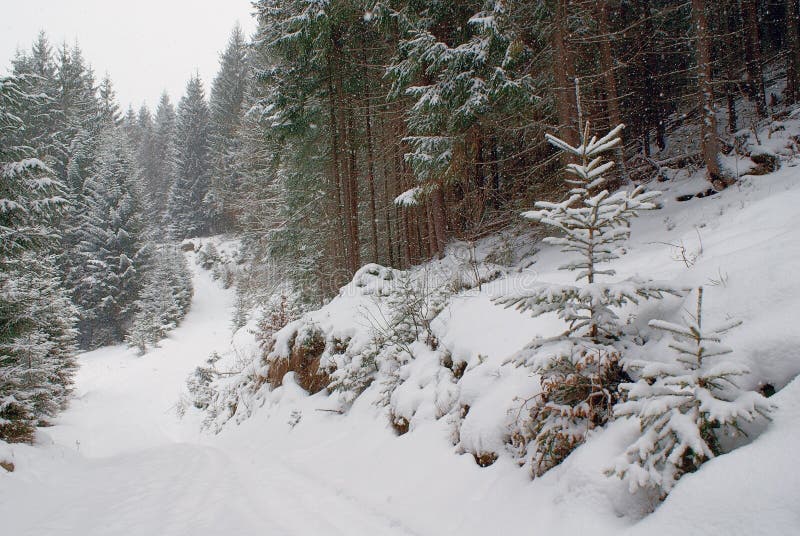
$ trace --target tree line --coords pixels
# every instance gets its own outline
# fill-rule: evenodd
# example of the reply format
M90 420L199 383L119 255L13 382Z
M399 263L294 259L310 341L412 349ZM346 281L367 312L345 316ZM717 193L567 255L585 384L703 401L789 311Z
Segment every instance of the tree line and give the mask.
M0 78L0 164L3 180L0 190L0 427L0 440L31 441L36 426L45 424L67 402L78 350L125 342L143 352L155 345L187 313L191 299L191 277L185 260L171 240L209 229L198 207L193 206L209 174L203 170L207 142L197 120L207 109L201 82L195 77L189 83L176 113L167 97L162 97L153 122L147 113L121 115L110 78L98 81L77 44L54 49L42 32L29 50L16 53L10 74Z
M208 96L199 75L192 76L176 108L165 93L156 108L120 111L110 78L98 79L77 45L53 47L43 33L13 60L11 74L0 79L3 183L0 201L2 284L0 291L0 428L23 422L23 436L54 411L68 393L74 350L124 341L144 350L178 321L188 308L189 276L173 241L195 236L230 232L242 236L250 261L246 276L280 278L297 290L308 304L330 298L366 261L402 268L441 256L451 239L474 240L510 226L535 199L560 197L566 189L557 176L566 160L544 141L546 132L555 132L567 144L577 147L585 120L601 131L625 123L625 145L615 148L615 183L639 182L656 174L672 133L690 126L697 142L679 161L705 167L713 191L725 188L735 180L720 163L720 155L733 149L736 133L800 98L800 44L797 0L740 0L672 2L664 0L430 1L402 0L257 0L253 4L258 29L250 39L235 27L225 48Z
M231 157L229 201L234 228L244 235L256 259L272 256L310 301L319 302L332 295L366 261L403 268L440 255L451 239L473 240L508 226L533 199L562 195L563 187L556 178L563 160L544 140L544 132L555 132L568 143L576 145L583 120L600 131L624 123L626 144L615 151L617 184L651 178L660 168L659 155L667 149L668 135L688 125L694 129L695 147L678 160L706 167L712 189L720 191L735 180L719 163L721 154L731 151L734 133L771 114L777 106L798 101L798 12L795 0L725 0L720 3L647 0L450 1L262 0L253 3L259 27L246 52L248 73L239 117L231 122Z

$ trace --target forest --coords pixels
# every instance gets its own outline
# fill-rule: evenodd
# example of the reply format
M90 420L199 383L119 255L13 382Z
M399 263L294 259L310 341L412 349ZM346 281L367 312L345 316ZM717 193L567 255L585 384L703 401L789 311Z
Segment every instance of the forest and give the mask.
M45 29L16 55L0 83L0 444L37 443L37 431L55 425L74 397L82 354L120 345L143 360L177 332L198 298L196 270L204 268L231 294L232 319L223 328L228 351L197 347L178 414L202 414L203 427L219 434L229 422L244 423L262 407L283 407L292 430L304 419L301 402L280 402L295 386L334 416L358 413L359 403L377 407L392 434L404 436L427 420L448 421L457 453L470 455L481 469L508 458L538 480L603 431L628 418L640 425L620 451L596 473L647 496L618 516L638 519L665 500L683 476L742 445L736 437L759 437L779 407L771 400L800 370L790 350L773 369L754 356L728 361L727 333L748 332L725 307L756 296L737 290L723 296L729 277L720 265L703 264L734 205L743 210L751 188L745 178L781 173L798 149L797 108L800 103L800 14L797 0L254 0L255 33L233 27L212 81L193 75L177 103L165 92L154 108L119 103L111 77L99 77L78 43L53 43ZM460 340L446 326L459 321L460 300L472 296L487 302L468 314L503 320L494 332L472 319ZM646 261L664 253L689 275ZM635 242L639 215L664 210L640 225L650 242ZM526 334L507 349L501 324ZM697 204L730 198L723 210ZM539 280L532 287L521 275L533 268ZM722 327L710 328L702 321L707 313ZM497 385L481 367L496 367Z

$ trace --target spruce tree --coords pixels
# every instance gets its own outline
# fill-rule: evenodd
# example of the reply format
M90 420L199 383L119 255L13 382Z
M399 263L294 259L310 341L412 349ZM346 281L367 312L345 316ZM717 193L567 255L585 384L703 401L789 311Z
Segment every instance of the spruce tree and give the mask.
M162 161L156 153L156 142L155 131L152 117L147 107L143 105L135 117L135 129L136 137L132 140L137 164L141 172L141 180L145 193L147 220L158 223L162 218L161 209L164 203L164 198L158 199L160 193L164 191L160 186L161 176L175 163ZM156 235L162 234L156 231Z
M98 91L99 102L98 103L98 118L101 124L105 126L119 126L122 122L122 118L116 98L116 94L110 77L106 74L100 84Z
M151 207L155 216L153 221L160 222L164 221L168 198L171 187L175 183L177 175L176 128L176 112L167 94L163 93L159 101L153 122L152 143L152 160L153 164L152 173L145 175L145 179L151 182L146 183L150 198ZM157 235L162 238L167 234L163 229L159 229Z
M202 82L198 76L193 76L188 82L185 94L178 105L176 132L176 178L169 191L169 199L165 219L170 238L179 239L202 235L208 231L209 227L208 207L204 204L208 190L211 170L209 148L209 136L210 132L209 111L206 101Z
M240 140L238 133L243 113L243 105L249 70L247 59L247 43L241 28L237 25L232 32L225 50L220 58L220 69L212 84L209 107L211 123L210 140L210 157L212 165L212 174L208 193L205 201L211 212L213 230L217 232L230 229L234 222L234 209L237 191L240 180L235 160L239 152Z
M708 329L703 325L702 312L703 287L697 290L696 313L681 325L653 319L649 326L671 336L673 340L668 346L675 352L669 361L631 361L628 366L639 373L639 381L619 386L627 395L627 400L615 406L614 415L639 419L642 433L609 472L627 481L632 492L640 487L657 489L663 499L683 475L694 471L703 463L724 452L722 441L723 437L743 434L741 423L769 417L772 405L759 393L742 389L736 379L750 373L747 368L726 358L733 351L721 343L721 335L739 324L729 324L716 329Z
M74 369L75 311L58 277L53 258L48 251L58 240L57 221L65 205L64 186L52 177L52 171L32 154L30 146L19 143L19 133L26 131L23 120L30 107L36 108L44 96L26 94L18 77L0 77L0 246L0 441L32 441L34 427L53 415L65 404Z
M532 471L538 475L558 464L584 440L588 429L606 423L619 396L618 385L625 377L620 364L625 336L623 326L615 310L643 299L660 298L666 293L679 294L681 290L638 277L614 283L600 280L615 275L615 271L602 266L619 257L619 249L630 236L630 221L642 210L655 209L654 199L661 193L645 191L643 187L612 193L603 188L606 179L604 174L612 168L613 162L604 160L602 156L622 142L619 136L622 124L599 139L590 136L588 121L579 145L575 147L549 134L546 140L578 161L568 165L566 182L572 186L567 198L559 203L537 201L534 210L523 213L524 217L555 228L560 234L544 239L548 243L561 247L562 252L578 254L559 269L577 272L578 285L540 284L532 292L500 298L498 302L537 315L554 312L565 322L567 329L563 335L550 339L536 339L521 358L521 363L532 367L541 377L542 393L535 401L527 418L521 424L516 438L522 452L532 451Z
M20 110L20 118L25 126L24 133L25 142L44 163L52 167L59 152L59 146L57 140L57 125L58 115L55 105L58 92L56 81L56 64L52 48L45 33L41 31L28 53L19 52L13 61L13 73L22 91L29 95L36 95L37 97ZM18 131L18 136L22 136L22 131Z
M80 332L82 346L90 348L121 341L134 313L134 303L138 297L147 260L144 212L139 175L130 146L121 129L112 127L104 132L100 141L97 169L86 181L84 189L86 211L82 219L78 249L81 263L78 269L79 278L74 288L74 299L81 308Z
M191 276L186 259L174 245L163 245L155 248L143 282L139 297L135 304L136 311L126 337L127 344L138 349L140 354L144 354L148 347L156 346L159 340L165 337L167 332L175 328L188 311L191 304L192 291Z

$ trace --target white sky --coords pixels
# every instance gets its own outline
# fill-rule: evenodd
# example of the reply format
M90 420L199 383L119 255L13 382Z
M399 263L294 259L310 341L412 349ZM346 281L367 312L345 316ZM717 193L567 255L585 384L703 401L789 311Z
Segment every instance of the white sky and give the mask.
M39 30L45 30L54 48L66 40L71 44L77 39L86 59L94 68L98 81L107 71L111 77L123 111L132 103L136 110L145 101L152 110L156 106L162 90L166 89L175 104L183 93L188 77L198 70L208 89L218 67L219 54L224 48L231 31L238 20L248 37L255 30L255 22L251 15L251 0L0 0L0 72L7 72L17 48L29 49Z

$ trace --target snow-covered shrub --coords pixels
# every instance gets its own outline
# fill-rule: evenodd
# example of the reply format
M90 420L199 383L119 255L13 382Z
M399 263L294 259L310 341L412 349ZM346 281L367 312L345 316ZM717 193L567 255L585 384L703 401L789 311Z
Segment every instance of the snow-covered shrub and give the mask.
M638 372L639 381L620 386L627 395L627 400L617 405L615 411L616 416L639 418L642 433L608 472L627 481L632 492L640 487L657 489L664 498L682 475L695 470L704 462L724 452L722 437L743 434L741 423L768 417L773 406L760 393L741 389L735 379L750 373L747 368L725 358L733 350L721 344L721 335L737 324L711 330L702 326L702 287L698 291L696 315L681 325L658 320L651 321L649 326L670 334L674 339L668 346L675 351L669 362L633 361L627 367Z
M447 277L440 274L433 274L423 270L416 273L398 272L388 276L382 272L371 274L391 283L379 286L380 292L373 294L375 305L361 312L370 327L370 341L355 354L332 355L331 359L335 364L335 369L331 374L331 389L340 392L344 403L350 403L373 382L376 376L380 375L382 380L380 403L389 404L392 393L400 381L398 373L401 367L414 357L413 344L419 340L432 350L438 349L438 342L431 328L431 322L444 308L451 293L450 288L442 283ZM353 281L361 281L357 276Z
M196 368L187 380L187 388L190 395L192 404L195 408L205 410L210 406L214 399L215 390L212 387L212 382L220 376L215 366L221 357L217 352L213 352L206 362L205 366L196 367Z
M679 294L678 290L668 285L638 278L617 282L597 281L600 276L611 277L616 271L600 266L617 258L621 247L630 236L630 221L639 211L657 208L653 201L660 192L647 192L640 186L632 190L613 193L601 188L605 182L604 173L613 166L613 162L603 160L603 154L620 144L621 124L601 138L589 137L588 122L580 146L574 147L548 134L546 139L557 148L575 157L578 163L568 164L566 182L573 186L567 199L558 203L536 202L536 209L522 214L527 218L555 228L560 234L545 238L545 242L562 247L562 252L579 254L559 269L579 272L576 279L584 284L541 284L529 292L501 297L497 302L539 315L554 312L568 325L565 334L557 338L535 340L518 358L519 364L530 366L541 376L542 394L533 400L528 414L523 412L514 434L519 452L531 455L532 471L538 475L559 463L583 441L589 428L607 423L611 413L608 409L617 400L619 384L623 377L619 362L625 334L616 310L628 304L637 304L641 299L660 298L666 293ZM521 444L532 441L526 448Z
M619 350L612 345L585 345L578 341L563 340L540 348L543 358L536 368L541 378L541 391L534 399L530 400L531 406L527 414L522 412L512 435L512 444L523 459L530 453L531 470L535 476L539 476L560 463L584 440L588 431L604 424L611 418L613 405L618 401L620 383L629 379L622 369Z
M187 388L190 397L182 402L177 409L180 416L185 412L189 404L204 411L203 427L218 433L226 423L233 418L242 419L250 416L252 408L251 404L259 389L265 382L264 370L254 361L243 362L239 359L225 367L217 367L222 357L215 353L207 360L205 366L197 367L187 379Z
M431 328L431 322L445 307L451 292L435 275L423 271L415 274L403 272L398 275L390 293L384 301L389 314L379 318L373 316L370 320L370 324L377 338L402 347L413 357L413 353L407 346L419 338L433 349L437 348L438 342Z
M299 316L298 304L284 293L271 296L262 307L257 320L242 328L240 334L244 334L247 338L254 337L259 351L252 355L240 356L232 364L215 352L208 359L204 365L196 368L187 380L187 388L189 392L189 404L206 412L205 425L218 431L227 420L235 415L241 402L256 395L260 388L267 383L269 366L268 357L275 345L275 334L292 322ZM222 361L227 363L222 366L217 366Z
M196 259L197 264L206 270L211 271L213 278L221 282L224 288L229 288L234 284L238 270L237 265L239 254L237 249L230 251L230 242L224 242L217 244L213 239L201 244L196 250L197 254Z
M275 334L300 316L300 311L296 303L289 298L285 293L281 293L278 297L270 301L262 311L257 325L256 336L264 353L265 357L274 349L275 342L274 337Z

